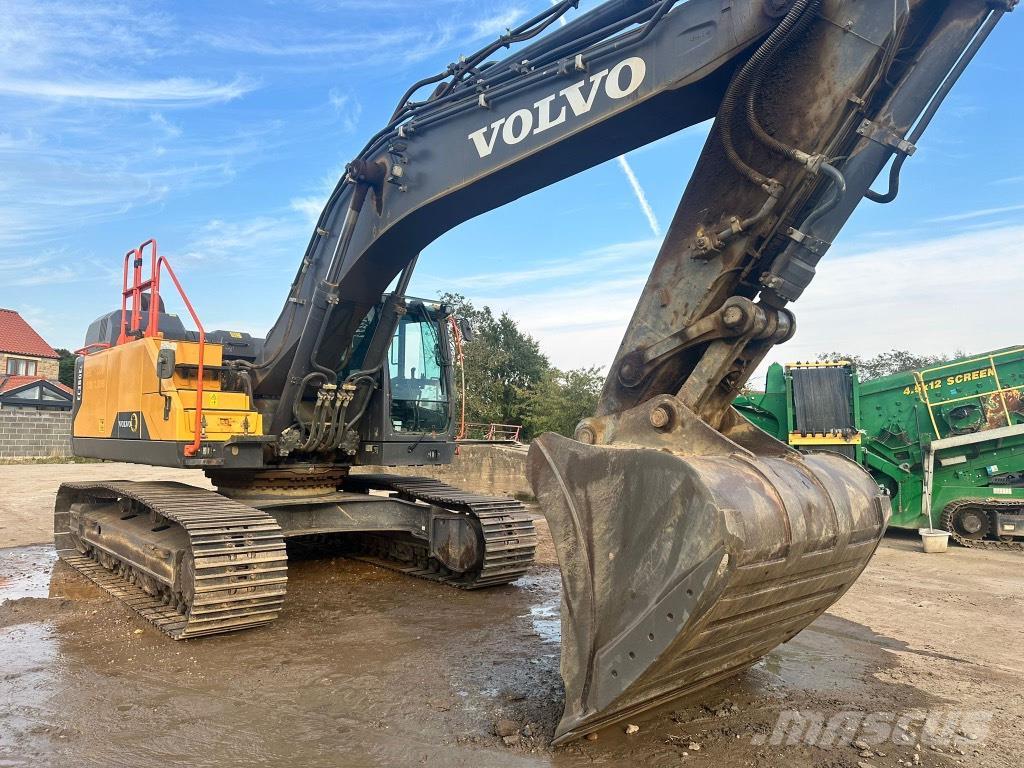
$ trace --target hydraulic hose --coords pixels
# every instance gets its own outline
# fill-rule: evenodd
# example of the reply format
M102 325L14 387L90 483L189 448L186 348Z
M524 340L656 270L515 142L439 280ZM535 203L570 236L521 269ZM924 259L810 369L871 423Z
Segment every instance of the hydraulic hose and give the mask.
M904 154L900 154L891 164L888 179L888 190L884 193L879 193L869 189L865 192L865 197L874 202L881 204L886 204L895 200L898 195L902 167L908 155Z
M735 225L727 228L716 234L716 237L721 243L739 233L747 230L768 216L778 203L780 198L782 187L777 185L769 194L759 211L752 216L742 220Z
M292 404L292 411L293 417L303 433L305 433L305 426L303 421L299 412L299 407L306 389L314 378L320 377L326 381L327 377L319 371L313 371L306 375L301 381Z
M345 404L342 398L335 396L335 401L333 410L331 414L331 425L330 429L327 433L324 443L324 447L331 449L337 445L339 439L344 416L343 415L346 408Z
M324 278L317 290L323 291L326 304L314 342L310 349L309 362L311 367L329 377L336 375L335 371L321 364L317 358L329 319L337 302L337 291L342 269L346 263L348 253L363 206L370 188L382 184L386 171L381 162L369 162L358 160L348 165L347 174L356 182L338 241Z
M1006 12L1006 8L997 8L992 11L974 37L970 44L951 69L929 101L924 111L906 138L910 144L916 144L950 91L999 21ZM899 189L899 176L907 155L902 153L891 163L889 175L889 189L884 193L879 193L869 189L864 195L875 203L886 204L896 199Z
M755 139L771 149L791 159L804 163L808 160L808 154L788 145L772 136L763 128L757 115L756 98L768 69L768 64L785 48L787 44L805 32L815 17L821 4L821 0L810 0L805 11L784 35L779 44L770 49L751 78L746 98L746 117L748 125Z
M367 394L357 413L344 425L344 430L347 431L353 427L362 417L367 409L371 398L370 394ZM375 389L378 387L376 380L371 377L365 377L365 379L369 381L371 390ZM356 381L363 381L362 377Z
M829 197L821 202L804 220L799 227L800 231L806 233L810 227L827 213L836 207L845 195L847 186L845 178L840 171L828 163L822 163L819 169L833 180L832 191Z
M775 55L775 49L783 43L814 0L798 0L783 19L750 58L744 64L733 78L723 98L716 122L725 154L730 163L747 179L770 192L780 186L777 180L764 175L746 163L740 156L735 147L732 134L732 120L739 98L746 93L761 67Z
M322 431L321 425L323 424L323 398L322 393L320 393L315 404L310 424L310 431L305 441L298 447L304 451L309 451L318 441Z

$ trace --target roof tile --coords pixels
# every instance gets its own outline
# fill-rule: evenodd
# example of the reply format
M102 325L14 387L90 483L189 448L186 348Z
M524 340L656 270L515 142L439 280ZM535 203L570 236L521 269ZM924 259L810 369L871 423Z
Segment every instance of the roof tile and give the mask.
M0 374L0 395L37 382L45 381L69 395L73 394L72 389L59 381L48 379L38 376L27 376Z
M0 352L34 357L53 358L60 358L55 350L14 310L0 308Z

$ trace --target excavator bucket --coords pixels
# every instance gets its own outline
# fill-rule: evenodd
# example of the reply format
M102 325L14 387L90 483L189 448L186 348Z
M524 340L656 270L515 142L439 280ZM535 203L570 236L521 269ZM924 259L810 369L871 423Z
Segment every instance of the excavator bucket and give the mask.
M673 398L665 396L631 410L606 431L615 437L605 444L587 444L548 433L533 441L528 462L529 477L554 539L562 574L562 671L567 699L554 743L564 742L735 674L802 630L845 592L870 560L889 519L889 504L869 475L845 457L827 453L802 456L730 414L732 439L710 428ZM648 419L652 406L670 407L674 422L653 436Z

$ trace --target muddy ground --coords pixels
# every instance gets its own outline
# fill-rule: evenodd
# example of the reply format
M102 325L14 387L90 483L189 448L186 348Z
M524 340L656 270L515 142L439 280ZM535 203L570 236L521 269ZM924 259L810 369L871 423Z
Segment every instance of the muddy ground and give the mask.
M242 634L173 643L54 558L48 544L0 549L0 766L169 766L273 765L318 766L784 766L1019 766L1024 764L1024 662L1019 650L1024 631L1024 557L955 549L943 555L922 555L913 536L888 536L860 581L827 615L744 673L699 695L638 717L635 735L618 726L600 732L597 739L554 749L548 745L561 709L558 636L559 578L549 541L534 572L510 587L466 593L344 559L296 560L290 568L288 605L276 625ZM90 465L0 466L0 546L48 540L52 494L61 479L167 477L202 481L189 472ZM493 732L498 719L512 720L520 732L504 740ZM798 725L778 732L780 714Z

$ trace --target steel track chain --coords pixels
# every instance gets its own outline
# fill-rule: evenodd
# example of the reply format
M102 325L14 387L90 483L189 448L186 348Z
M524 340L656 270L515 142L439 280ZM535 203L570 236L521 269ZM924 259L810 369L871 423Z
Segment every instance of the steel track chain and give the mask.
M972 498L965 498L949 503L943 510L941 521L943 527L948 531L956 542L965 547L977 549L1024 552L1024 542L1018 541L998 541L987 539L976 540L963 537L955 531L952 522L954 516L962 507L977 506L984 508L999 507L1013 507L1018 508L1023 505L1018 501Z
M535 558L537 539L532 517L520 501L507 497L475 494L446 484L432 478L386 474L360 474L351 476L346 480L345 489L381 490L394 492L405 499L423 502L468 515L479 523L484 549L481 566L470 573L461 574L450 571L430 556L427 545L381 536L367 536L368 550L359 559L407 574L470 590L510 583L527 572ZM416 551L416 564L409 563L401 556L411 548Z
M175 640L239 630L264 625L277 618L287 587L287 555L281 529L272 516L207 490L175 482L143 482L109 481L103 482L61 484L55 515L59 557ZM118 574L100 564L95 547L87 556L74 547L60 548L60 541L71 541L59 527L73 504L81 500L129 498L163 520L181 527L188 536L194 576L192 594L185 596L183 606L165 588L156 596L139 587L135 566L106 553L105 559L119 562Z

